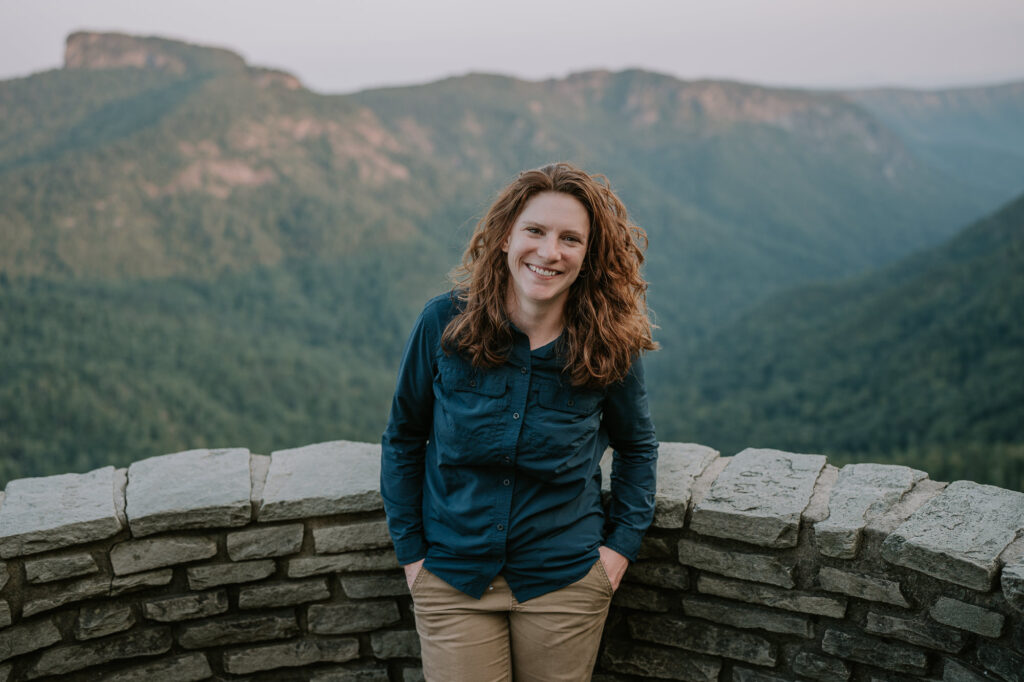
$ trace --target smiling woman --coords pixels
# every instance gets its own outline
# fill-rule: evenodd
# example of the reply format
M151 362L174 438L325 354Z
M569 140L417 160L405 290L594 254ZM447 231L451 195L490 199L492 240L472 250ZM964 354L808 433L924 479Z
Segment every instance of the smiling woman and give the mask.
M630 561L634 560L653 513L657 444L648 409L640 353L654 349L640 270L645 233L629 222L626 211L605 180L561 162L524 173L503 190L473 233L454 290L430 301L416 323L402 359L389 424L383 438L381 484L392 539L413 595L425 675L428 680L583 680L590 677L610 600ZM613 448L612 499L607 515L602 507L599 459L609 445Z

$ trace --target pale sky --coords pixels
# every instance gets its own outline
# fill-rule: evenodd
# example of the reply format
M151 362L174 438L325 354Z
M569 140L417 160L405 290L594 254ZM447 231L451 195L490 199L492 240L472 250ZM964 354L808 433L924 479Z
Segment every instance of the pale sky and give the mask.
M0 81L61 66L65 36L78 29L161 36L233 49L254 65L279 68L297 75L309 88L326 93L350 92L371 87L427 82L473 71L499 73L535 80L596 68L615 70L638 67L687 79L724 78L762 84L819 88L885 86L931 88L1024 80L1024 0L516 0L173 0L0 0Z

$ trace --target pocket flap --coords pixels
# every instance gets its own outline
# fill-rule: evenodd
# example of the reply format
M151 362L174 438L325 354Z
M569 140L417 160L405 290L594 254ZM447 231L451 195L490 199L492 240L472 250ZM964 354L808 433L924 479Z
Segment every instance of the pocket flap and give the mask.
M542 385L538 393L538 401L543 407L560 411L576 414L587 415L591 414L597 409L602 396L596 392L570 388L559 385Z

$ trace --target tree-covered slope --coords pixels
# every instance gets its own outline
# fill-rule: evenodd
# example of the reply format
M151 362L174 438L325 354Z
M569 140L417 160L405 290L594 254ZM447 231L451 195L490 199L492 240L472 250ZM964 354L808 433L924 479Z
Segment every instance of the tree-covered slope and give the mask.
M921 91L892 89L846 92L847 97L872 113L898 134L915 152L989 201L1002 203L1019 194L1024 176L1024 83L1011 83L1007 85L936 91Z
M1024 490L1024 234L1024 199L1023 195L993 215L972 225L946 244L850 282L802 288L782 294L718 333L685 361L672 388L661 395L659 425L672 437L711 443L727 451L746 445L887 458L907 458L937 474L964 476Z

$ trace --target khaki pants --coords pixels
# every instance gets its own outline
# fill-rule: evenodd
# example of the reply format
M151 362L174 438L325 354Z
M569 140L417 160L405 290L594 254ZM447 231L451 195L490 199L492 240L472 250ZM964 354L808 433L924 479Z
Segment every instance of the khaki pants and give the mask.
M419 571L412 586L416 625L421 643L423 670L427 682L524 682L583 682L590 680L613 590L599 559L584 578L563 588L521 603L516 600L504 578L498 575L480 600L465 595L425 569Z

